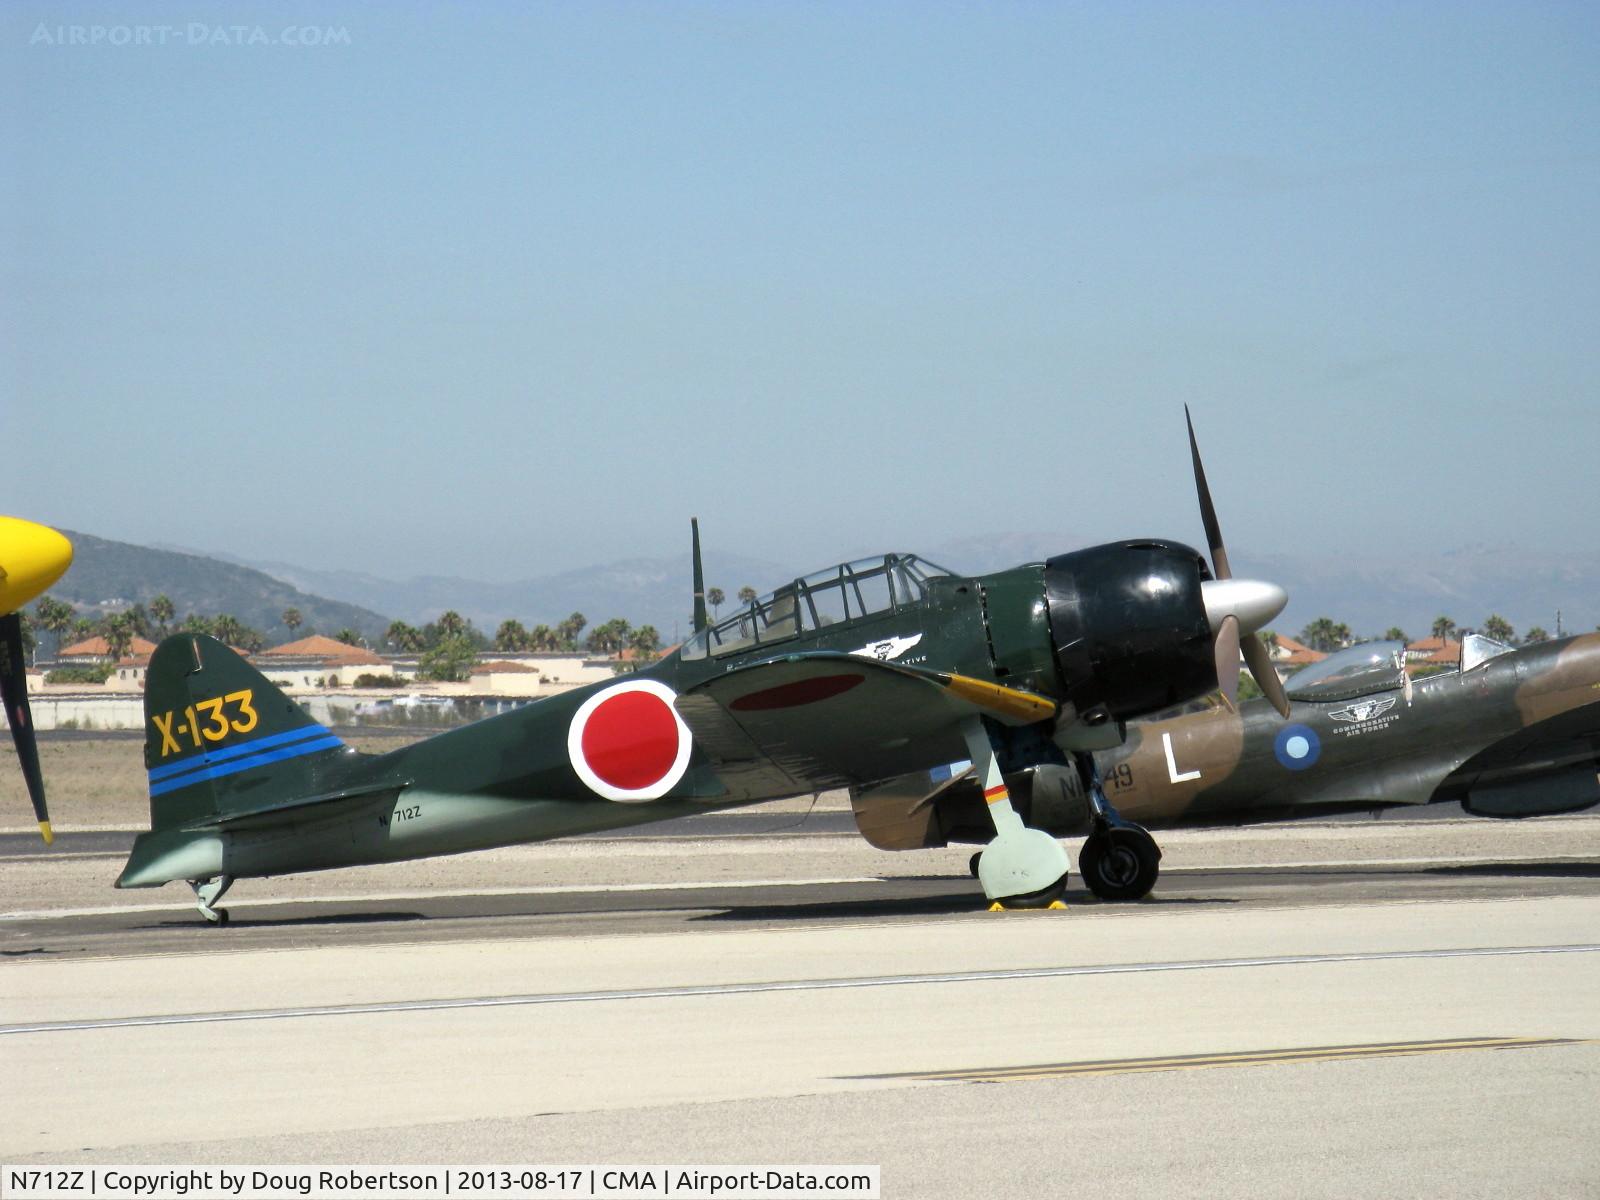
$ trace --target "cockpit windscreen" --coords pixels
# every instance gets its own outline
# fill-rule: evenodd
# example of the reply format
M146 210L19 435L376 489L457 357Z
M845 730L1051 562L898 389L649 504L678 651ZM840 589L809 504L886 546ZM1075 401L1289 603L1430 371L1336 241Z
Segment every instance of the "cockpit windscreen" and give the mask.
M1405 679L1405 644L1397 641L1363 643L1342 649L1292 675L1285 685L1286 694L1292 699L1311 701L1333 701L1401 687Z
M815 631L919 604L926 598L928 580L954 573L911 554L889 554L838 565L803 577L743 606L687 640L681 653L685 660L736 653L784 641L807 629Z

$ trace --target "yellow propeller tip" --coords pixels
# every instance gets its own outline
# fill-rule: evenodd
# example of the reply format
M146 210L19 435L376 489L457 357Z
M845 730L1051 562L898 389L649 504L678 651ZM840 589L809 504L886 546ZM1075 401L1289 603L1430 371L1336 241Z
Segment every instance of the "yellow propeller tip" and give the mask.
M54 837L50 822L47 820L38 822L43 839L46 845L53 844Z

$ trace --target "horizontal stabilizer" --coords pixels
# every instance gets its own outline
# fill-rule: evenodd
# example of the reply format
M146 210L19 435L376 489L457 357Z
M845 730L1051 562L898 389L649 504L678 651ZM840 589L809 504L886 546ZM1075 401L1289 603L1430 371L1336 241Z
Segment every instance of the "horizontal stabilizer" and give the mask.
M237 832L278 827L335 817L343 820L352 810L367 806L380 807L391 805L406 784L391 782L341 789L320 795L284 801L256 809L217 815L184 826L184 832Z

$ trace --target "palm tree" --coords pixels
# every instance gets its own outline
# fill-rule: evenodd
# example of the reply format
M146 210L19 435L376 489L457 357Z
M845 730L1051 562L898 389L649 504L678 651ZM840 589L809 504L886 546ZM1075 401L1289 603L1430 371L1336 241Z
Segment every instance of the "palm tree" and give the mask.
M516 652L528 649L529 634L523 625L517 619L507 619L499 626L494 639L496 649L505 652Z
M1524 644L1530 645L1548 641L1550 636L1544 627L1536 626L1529 629L1524 636L1523 640Z
M1270 658L1276 654L1278 647L1278 634L1271 630L1264 630L1257 633L1258 637L1268 652Z
M1482 627L1483 634L1495 640L1511 645L1515 640L1514 628L1502 617L1498 614L1492 614L1484 623Z
M159 630L163 638L167 633L175 614L175 607L171 599L164 593L154 597L150 603L149 612L152 618L158 623Z
M739 600L741 604L747 606L753 603L757 598L758 594L754 588L747 585L740 588L737 594Z
M632 632L627 621L621 618L614 618L593 629L587 641L588 648L593 652L603 654L617 653L629 644Z
M441 634L446 637L457 637L465 634L467 623L464 617L456 610L447 610L438 617L435 624Z
M354 630L348 627L345 627L335 634L335 640L345 644L354 646L358 644L360 640L359 634Z
M630 641L632 648L641 655L652 655L660 649L660 635L653 625L646 625L633 631Z
M288 607L281 614L281 620L288 630L292 641L295 636L296 631L303 623L303 616L296 607Z
M217 616L211 623L211 631L213 636L228 645L233 646L238 645L243 639L245 632L245 627L234 615L224 613Z
M1319 651L1328 652L1339 648L1349 633L1348 628L1342 624L1335 624L1332 619L1324 616L1314 620L1301 631L1300 640L1309 647Z
M191 613L186 615L179 627L182 631L192 633L200 633L210 635L214 633L214 620L197 613Z
M545 624L537 624L528 634L530 648L535 651L548 651L557 649L558 638L554 630Z
M726 601L725 593L719 587L712 587L707 590L706 601L711 606L714 620L718 615L720 605Z
M1457 631L1456 623L1450 618L1442 615L1435 619L1431 628L1432 636L1438 638L1441 642L1449 640Z
M1390 627L1383 636L1383 640L1398 641L1408 644L1410 640L1403 630L1397 627Z
M107 643L109 657L114 662L123 658L129 650L134 634L131 621L125 613L119 613L103 619L100 631Z
M129 622L130 628L136 636L147 638L153 630L148 612L143 604L135 603L126 612Z
M587 619L582 613L576 611L557 625L557 632L564 648L576 648L578 636L587 625Z
M63 637L68 630L72 628L76 613L72 606L47 595L39 600L35 606L35 619L39 626L52 633L56 639L54 651L58 656Z
M400 653L414 653L423 649L423 638L420 631L402 620L393 620L384 635L384 641Z

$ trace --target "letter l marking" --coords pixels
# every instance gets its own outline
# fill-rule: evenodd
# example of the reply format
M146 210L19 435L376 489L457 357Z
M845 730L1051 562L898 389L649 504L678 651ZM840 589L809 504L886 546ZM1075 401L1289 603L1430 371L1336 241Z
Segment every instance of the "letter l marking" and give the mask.
M1170 732L1164 731L1162 735L1167 767L1169 772L1169 778L1172 783L1180 783L1201 778L1201 771L1195 770L1179 773L1175 762L1174 751Z

